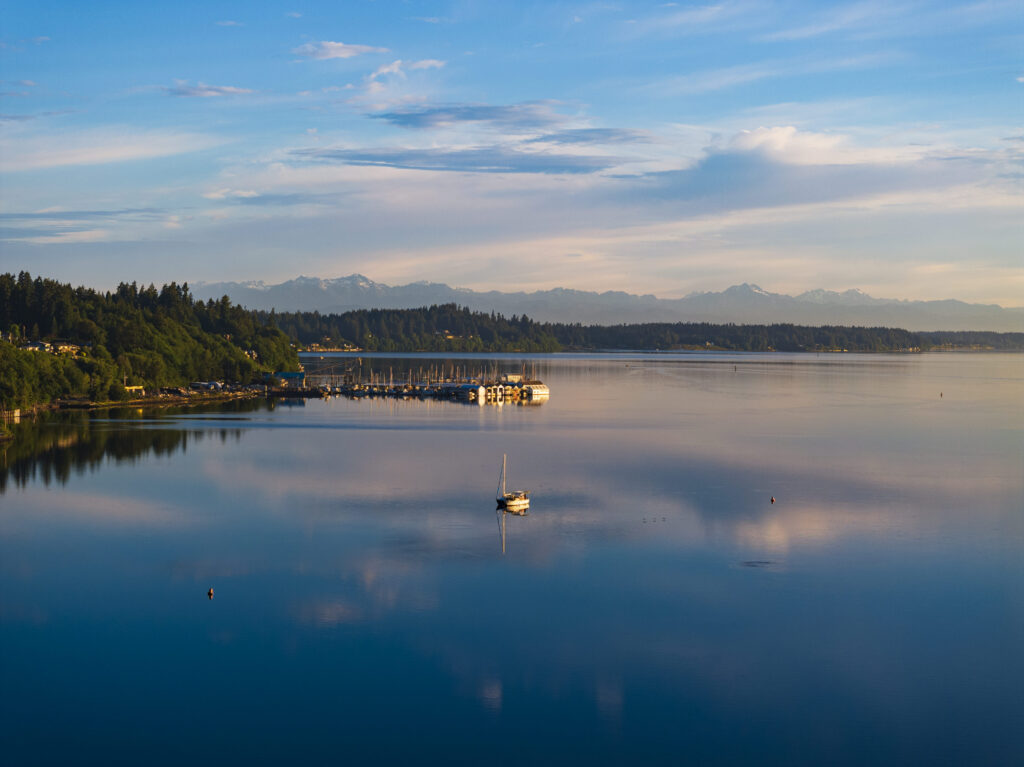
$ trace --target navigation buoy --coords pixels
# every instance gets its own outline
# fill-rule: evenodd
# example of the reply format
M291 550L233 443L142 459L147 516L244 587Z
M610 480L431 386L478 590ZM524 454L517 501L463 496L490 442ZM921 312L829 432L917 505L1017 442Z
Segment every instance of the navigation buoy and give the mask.
M774 504L776 499L775 499L773 495L770 500L771 504ZM212 588L211 590L211 596L212 594Z
M212 600L214 596L214 589L211 587L208 592L208 598Z

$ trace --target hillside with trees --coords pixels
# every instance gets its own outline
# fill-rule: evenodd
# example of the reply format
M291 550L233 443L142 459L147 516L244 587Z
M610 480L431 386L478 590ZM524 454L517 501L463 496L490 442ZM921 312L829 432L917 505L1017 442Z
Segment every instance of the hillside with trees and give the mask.
M296 342L305 346L315 344L340 347L357 347L367 351L392 352L550 352L561 351L564 345L553 333L552 326L539 324L524 316L508 318L492 313L475 312L452 303L416 309L376 309L348 311L342 314L322 314L318 312L258 313L259 318L266 323L272 322Z
M450 304L414 309L355 310L339 314L322 314L318 312L258 313L261 322L273 322L295 342L307 347L315 344L327 348L352 348L380 352L547 352L560 351L709 349L735 351L821 352L825 351L880 352L964 348L1024 351L1024 334L984 332L917 332L881 327L802 326L789 324L751 325L696 323L651 323L608 326L536 322L525 316L504 317L499 314L476 312Z
M204 302L192 298L187 285L168 284L160 289L121 283L115 292L103 293L83 287L76 287L23 273L0 275L0 328L5 340L0 341L0 404L5 409L43 404L63 396L80 396L95 400L115 400L124 398L124 384L151 387L183 385L195 380L251 381L263 371L297 369L298 358L286 335L225 298ZM60 343L67 351L55 354L22 348L29 342Z
M0 409L24 408L74 395L96 401L124 399L126 384L147 387L180 386L196 380L217 380L248 383L267 371L299 369L294 343L309 348L348 348L379 352L507 352L540 353L562 351L710 349L714 350L811 352L830 351L875 352L965 348L1024 351L1024 334L981 332L914 332L884 327L816 327L787 324L751 325L697 323L651 323L608 326L536 322L525 316L478 312L451 303L415 309L365 309L340 313L251 311L233 304L227 297L203 302L192 297L187 284L170 283L159 289L123 283L112 293L77 287L23 273L0 276ZM28 351L32 341L44 351Z

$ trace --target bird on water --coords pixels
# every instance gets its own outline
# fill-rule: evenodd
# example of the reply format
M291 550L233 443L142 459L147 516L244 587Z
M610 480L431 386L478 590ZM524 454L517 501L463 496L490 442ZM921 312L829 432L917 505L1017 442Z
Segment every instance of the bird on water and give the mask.
M770 500L771 504L774 504L776 499L775 499L773 495ZM212 593L212 588L211 590L211 595Z
M207 594L209 599L213 600L212 599L214 595L214 590L211 586Z

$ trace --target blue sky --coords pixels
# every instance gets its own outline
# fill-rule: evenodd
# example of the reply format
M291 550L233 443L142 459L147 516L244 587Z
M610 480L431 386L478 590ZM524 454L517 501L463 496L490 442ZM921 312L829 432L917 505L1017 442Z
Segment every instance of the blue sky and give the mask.
M4 2L0 64L0 266L108 289L120 282L265 280L360 273L391 284L428 280L481 289L615 289L673 297L747 281L777 292L858 287L876 296L1024 304L1024 3L1016 2L643 2L18 2Z

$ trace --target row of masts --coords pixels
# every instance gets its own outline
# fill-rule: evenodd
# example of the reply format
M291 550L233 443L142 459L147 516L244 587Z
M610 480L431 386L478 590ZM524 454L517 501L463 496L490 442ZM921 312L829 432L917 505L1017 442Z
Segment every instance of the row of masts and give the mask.
M441 384L467 384L474 383L482 385L495 384L507 376L500 373L497 365L485 368L453 364L401 369L396 380L395 366L389 366L386 372L369 367L364 372L361 359L358 365L353 365L349 360L333 364L319 365L317 360L306 363L306 385L318 385L339 386L344 384L374 386L400 387L404 386L429 387ZM536 366L532 364L529 375L524 363L518 379L526 382L537 381Z

